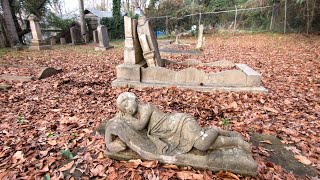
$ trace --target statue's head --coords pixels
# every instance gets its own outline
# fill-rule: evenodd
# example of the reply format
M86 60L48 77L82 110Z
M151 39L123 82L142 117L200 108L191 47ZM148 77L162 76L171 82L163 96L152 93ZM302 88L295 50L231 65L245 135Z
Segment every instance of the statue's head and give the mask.
M117 99L117 105L118 109L124 113L127 113L133 115L136 113L138 107L138 103L137 98L135 94L130 92L124 92L119 95Z

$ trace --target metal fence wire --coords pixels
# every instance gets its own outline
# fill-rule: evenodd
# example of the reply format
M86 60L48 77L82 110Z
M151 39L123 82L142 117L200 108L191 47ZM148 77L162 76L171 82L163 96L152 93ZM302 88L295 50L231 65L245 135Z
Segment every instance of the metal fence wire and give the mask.
M288 9L297 8L297 4L285 4L285 1L280 3L276 3L271 6L244 8L239 8L236 6L229 10L210 12L205 12L185 15L180 17L164 16L154 17L150 17L151 24L158 36L167 35L167 36L174 35L179 33L188 32L192 35L195 35L194 27L198 27L200 23L203 24L207 33L213 32L221 30L226 31L238 31L279 32L309 32L308 22L309 15L305 13L300 13L293 11L288 11ZM319 13L320 8L317 8L319 11L315 12ZM317 14L313 15L317 18Z

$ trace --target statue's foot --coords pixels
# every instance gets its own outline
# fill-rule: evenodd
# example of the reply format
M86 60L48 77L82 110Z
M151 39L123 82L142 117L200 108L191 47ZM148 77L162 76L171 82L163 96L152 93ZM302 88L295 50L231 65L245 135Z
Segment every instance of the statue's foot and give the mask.
M118 152L122 151L126 149L126 145L122 142L120 140L116 140L107 145L107 149L111 152Z

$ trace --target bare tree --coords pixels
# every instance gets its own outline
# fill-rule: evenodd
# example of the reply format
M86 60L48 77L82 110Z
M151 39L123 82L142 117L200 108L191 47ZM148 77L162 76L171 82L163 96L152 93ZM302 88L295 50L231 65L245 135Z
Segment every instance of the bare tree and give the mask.
M1 0L1 2L3 13L3 17L5 22L5 26L7 31L7 34L9 41L11 47L21 44L16 28L11 11L10 4L8 0Z
M86 23L84 13L84 4L83 0L79 0L79 5L80 17L81 27L81 31L83 38L85 41L85 43L88 43L89 39L88 41L89 36L88 38Z

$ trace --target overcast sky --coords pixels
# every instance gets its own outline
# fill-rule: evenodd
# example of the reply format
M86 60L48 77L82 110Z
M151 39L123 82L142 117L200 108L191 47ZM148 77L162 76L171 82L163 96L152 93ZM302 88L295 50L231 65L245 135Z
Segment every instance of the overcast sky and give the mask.
M78 10L79 4L78 5L78 0L64 0L65 9L67 12L71 12L77 10Z

